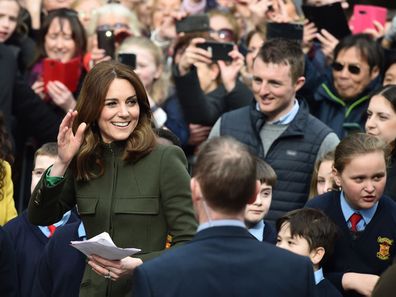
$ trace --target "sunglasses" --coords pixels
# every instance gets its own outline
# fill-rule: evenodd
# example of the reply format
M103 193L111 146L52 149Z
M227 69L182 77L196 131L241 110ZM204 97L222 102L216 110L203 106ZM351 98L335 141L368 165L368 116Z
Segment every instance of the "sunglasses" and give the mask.
M209 32L211 34L215 34L221 39L225 41L233 41L235 37L235 35L233 31L231 29L223 28L218 30L210 29Z
M347 64L347 68L350 73L355 75L359 75L361 71L360 67L356 65L351 64ZM342 64L338 62L333 62L332 67L333 70L339 72L343 70L345 65Z
M128 24L120 23L116 23L112 25L108 25L106 24L97 26L97 31L117 30L120 29L129 29L129 25Z

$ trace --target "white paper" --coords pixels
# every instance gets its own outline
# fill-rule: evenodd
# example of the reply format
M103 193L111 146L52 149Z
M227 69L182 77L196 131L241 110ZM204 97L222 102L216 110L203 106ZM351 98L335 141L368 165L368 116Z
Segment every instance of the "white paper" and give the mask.
M97 255L104 258L111 260L119 260L132 255L140 251L140 249L132 248L120 248L115 245L110 236L106 231L102 233L85 241L71 241L71 246L77 249L83 253L87 256L91 256L93 254Z

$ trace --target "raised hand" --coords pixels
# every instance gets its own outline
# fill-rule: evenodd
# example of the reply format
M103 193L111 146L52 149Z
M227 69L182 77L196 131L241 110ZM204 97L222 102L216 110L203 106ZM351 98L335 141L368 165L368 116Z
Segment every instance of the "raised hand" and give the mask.
M56 105L63 109L66 113L68 110L72 110L75 108L76 102L75 98L71 92L62 82L58 81L52 81L47 84L47 86L48 94Z
M45 98L45 94L44 89L45 91L44 83L42 79L38 79L40 80L36 80L31 87L34 92L42 99L44 100Z
M79 149L82 144L84 138L84 134L86 127L86 123L81 123L78 128L75 135L72 130L73 123L77 115L77 111L72 111L70 110L61 122L57 139L58 149L58 156L54 164L50 173L51 176L63 176L72 159L77 153Z
M373 38L378 39L384 37L385 33L385 27L379 22L375 20L373 22L374 29L368 28L370 29L366 29L363 33L369 34L373 36Z
M336 38L326 30L322 29L316 36L320 42L321 44L321 48L323 52L326 57L329 64L332 62L333 58L333 53L334 49L338 43L340 41Z
M306 20L304 21L303 40L303 49L304 53L307 53L310 49L312 45L313 41L316 36L317 32L317 29L314 23L310 22L308 21L310 20Z
M190 137L188 141L189 144L191 145L195 145L195 146L200 144L207 139L212 127L210 126L205 126L197 124L189 124Z
M210 53L204 49L197 47L197 44L205 42L205 38L195 38L193 39L192 39L189 45L184 52L181 57L178 66L180 74L183 75L190 71L191 66L198 62L206 63L207 64L211 64L212 62Z
M232 62L228 63L224 61L218 61L218 64L220 69L222 81L224 86L227 91L227 92L231 92L235 87L236 83L236 81L241 70L244 65L244 59L243 55L239 52L237 46L234 46L234 49L228 55L232 58Z

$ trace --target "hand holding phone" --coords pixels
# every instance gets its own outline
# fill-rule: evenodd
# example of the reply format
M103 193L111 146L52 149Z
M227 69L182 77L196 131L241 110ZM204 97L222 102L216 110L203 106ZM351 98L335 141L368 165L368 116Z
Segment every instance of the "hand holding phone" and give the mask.
M377 21L383 26L385 26L387 14L387 9L383 7L371 5L355 5L354 7L352 19L353 34L361 33L368 29L376 29L372 21Z
M332 4L320 6L303 5L302 8L305 16L309 21L314 23L319 32L324 29L336 38L341 39L351 34L345 14L341 5L342 4L338 2Z
M215 61L221 60L224 61L232 61L232 57L229 56L229 53L233 50L234 44L230 42L205 41L207 42L197 44L197 47L200 48L207 50L211 55L212 60Z
M58 81L65 85L71 92L76 92L78 84L81 74L81 59L77 57L65 63L55 60L47 58L43 60L43 72L42 76L44 81L45 91L47 94L47 84L52 81Z
M112 30L98 30L97 33L98 48L106 50L105 51L107 56L109 56L113 59L114 59L115 47L115 40L114 31Z

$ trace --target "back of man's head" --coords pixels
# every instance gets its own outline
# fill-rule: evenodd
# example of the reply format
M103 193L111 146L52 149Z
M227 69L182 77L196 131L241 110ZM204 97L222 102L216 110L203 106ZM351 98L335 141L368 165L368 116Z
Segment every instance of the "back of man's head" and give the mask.
M241 143L230 137L216 137L203 144L197 156L196 164L194 165L193 176L196 179L200 186L203 198L212 209L225 214L234 214L243 211L247 203L251 202L255 197L256 189L256 161L253 155L249 152L247 147Z
M275 38L269 40L264 43L255 59L261 59L264 63L269 64L278 64L289 65L291 74L292 82L295 83L299 77L304 76L304 54L299 43L295 41L286 39L279 38Z

